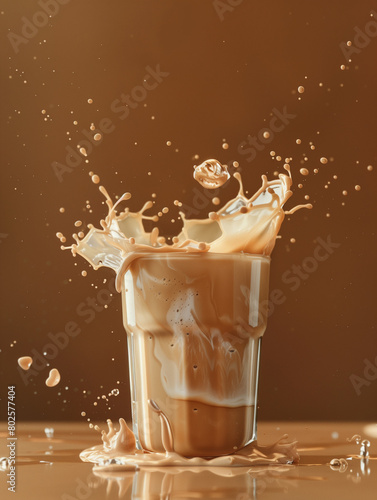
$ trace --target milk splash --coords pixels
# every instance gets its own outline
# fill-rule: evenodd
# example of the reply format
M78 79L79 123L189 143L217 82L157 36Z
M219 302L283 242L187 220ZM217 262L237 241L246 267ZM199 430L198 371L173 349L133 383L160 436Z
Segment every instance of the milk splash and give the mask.
M103 266L113 269L117 273L116 284L117 290L121 291L121 279L131 262L145 253L168 252L192 252L241 253L270 255L272 251L285 214L291 214L301 208L312 208L311 204L298 205L286 212L283 207L291 196L292 179L289 164L284 164L287 174L280 173L277 179L269 181L265 175L262 176L262 185L256 193L249 198L245 196L240 172L232 174L239 184L239 190L237 195L216 212L210 212L207 219L186 219L184 213L180 212L183 225L181 232L172 238L172 243L168 244L165 237L159 235L159 231L156 226L149 233L145 230L143 222L147 220L158 222L159 215L148 216L144 213L153 207L153 201L147 201L139 212L132 212L127 208L120 210L121 204L131 198L131 193L125 193L114 204L104 186L99 186L100 192L105 196L108 209L108 213L105 219L100 221L101 229L88 225L89 231L82 239L76 234L72 235L77 243L61 249L71 249L73 255L80 254L96 269ZM226 165L222 165L216 160L207 160L194 169L194 177L204 186L210 188L220 186L228 180L229 176Z
M116 432L110 419L108 422L108 433L102 430L102 438L103 444L87 449L80 453L80 457L83 461L97 464L94 469L111 471L134 470L140 467L173 466L238 467L253 465L290 464L300 461L295 442L290 443L286 441L288 435L285 435L271 446L258 446L255 441L233 454L209 459L199 457L187 458L174 451L174 439L171 427L168 419L158 406L155 401L150 400L149 405L160 417L162 442L166 453L150 452L136 449L134 435L122 417L119 421L120 429Z
M145 215L146 211L153 207L153 201L147 201L139 212L131 212L128 207L121 210L121 204L131 198L131 193L124 193L115 204L103 186L99 186L100 192L105 196L108 209L107 217L100 222L101 229L88 225L89 231L85 236L73 235L76 243L68 247L74 255L78 254L85 258L96 269L103 266L113 269L117 273L116 283L117 291L121 290L122 277L134 260L146 254L175 253L252 254L270 256L284 217L303 207L311 208L311 204L299 205L288 211L282 209L291 196L292 179L289 164L284 164L286 174L281 173L277 179L269 181L266 176L262 175L262 185L256 193L249 198L245 195L241 175L237 172L232 175L239 184L238 194L217 211L209 213L206 219L186 219L184 213L180 212L183 225L181 232L168 243L165 237L160 236L157 226L149 232L144 229L144 220L157 222L160 215ZM172 465L185 466L232 466L293 463L299 460L295 444L284 442L286 436L270 447L259 447L253 442L231 454L209 459L201 457L188 458L176 453L171 423L155 401L149 400L148 404L151 411L157 414L160 422L162 447L165 452L151 452L135 448L135 437L124 421L120 419L120 429L117 433L109 422L109 432L102 434L103 446L94 447L81 453L82 460L96 463L103 467L118 467L133 468L146 465L159 466ZM194 169L194 178L209 190L223 185L230 177L226 165L222 165L216 160L207 160Z

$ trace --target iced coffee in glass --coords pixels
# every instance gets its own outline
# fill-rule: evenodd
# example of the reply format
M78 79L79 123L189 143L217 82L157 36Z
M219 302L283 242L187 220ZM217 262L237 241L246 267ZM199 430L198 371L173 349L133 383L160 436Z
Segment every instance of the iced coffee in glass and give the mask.
M123 317L128 339L133 428L139 448L154 452L164 452L159 418L148 403L153 400L168 419L174 438L174 451L188 457L211 457L231 454L256 439L256 417L259 362L261 337L265 330L270 258L262 255L201 253L181 253L165 252L145 255L134 260L124 274L122 285Z

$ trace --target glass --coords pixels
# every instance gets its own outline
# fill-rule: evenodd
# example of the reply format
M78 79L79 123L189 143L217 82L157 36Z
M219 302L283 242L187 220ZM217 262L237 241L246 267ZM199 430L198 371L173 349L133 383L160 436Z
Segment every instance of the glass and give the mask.
M262 255L166 252L142 255L133 261L124 276L122 284L123 318L128 340L133 426L138 448L150 451L164 452L159 417L147 401L153 401L168 418L174 438L174 451L185 456L213 457L233 453L256 439L256 417L259 362L261 337L266 329L270 258Z

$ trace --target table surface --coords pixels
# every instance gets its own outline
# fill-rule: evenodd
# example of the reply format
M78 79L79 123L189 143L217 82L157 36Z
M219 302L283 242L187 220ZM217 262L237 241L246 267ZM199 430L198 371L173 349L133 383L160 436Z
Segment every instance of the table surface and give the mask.
M344 500L359 498L366 500L377 498L377 423L356 422L259 422L258 427L258 442L264 445L271 444L287 432L290 440L297 440L301 463L295 465L228 468L203 467L189 470L175 467L169 467L153 470L145 468L135 472L93 472L91 463L82 463L78 455L83 449L100 443L100 434L83 423L40 423L18 423L16 430L16 497L23 500L43 499L78 500L112 499L143 500L165 499L230 499L234 500L287 498L292 499L321 500L338 498ZM361 458L359 444L346 441L356 434L370 441L369 458ZM11 498L7 483L9 471L0 466L0 498ZM9 442L6 425L2 424L0 428L0 456L10 456L7 446ZM330 466L332 458L345 458L348 466L342 468ZM53 437L46 437L45 428L54 428ZM102 429L107 427L103 424L99 424Z

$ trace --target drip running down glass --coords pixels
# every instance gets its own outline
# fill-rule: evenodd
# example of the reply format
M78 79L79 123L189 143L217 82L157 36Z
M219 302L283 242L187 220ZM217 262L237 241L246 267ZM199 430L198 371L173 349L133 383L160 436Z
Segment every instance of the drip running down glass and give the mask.
M256 439L256 416L260 345L262 336L266 327L270 257L250 254L188 253L161 252L141 255L131 262L122 279L122 297L124 325L127 332L131 389L133 429L138 448L153 452L164 452L159 417L151 407L150 400L157 405L169 421L174 440L174 451L186 457L213 457L234 453Z

